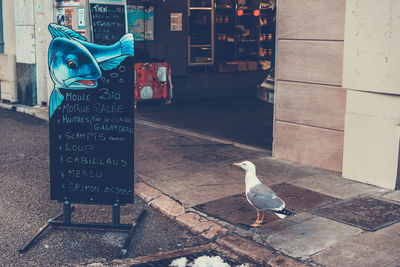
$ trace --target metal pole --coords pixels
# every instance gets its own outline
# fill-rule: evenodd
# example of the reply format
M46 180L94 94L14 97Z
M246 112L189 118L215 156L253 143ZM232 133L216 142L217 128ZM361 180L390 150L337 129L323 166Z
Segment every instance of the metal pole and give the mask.
M64 223L69 224L71 223L71 204L67 199L63 204L63 208L64 214L63 214Z
M116 202L113 206L112 215L112 223L115 225L119 225L120 223L120 205L117 203Z

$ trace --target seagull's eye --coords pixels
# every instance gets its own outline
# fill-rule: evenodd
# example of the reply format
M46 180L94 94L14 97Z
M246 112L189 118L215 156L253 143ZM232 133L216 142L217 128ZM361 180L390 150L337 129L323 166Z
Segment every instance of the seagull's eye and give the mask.
M69 60L68 60L67 64L70 69L76 69L77 67L77 65L75 61L71 59Z

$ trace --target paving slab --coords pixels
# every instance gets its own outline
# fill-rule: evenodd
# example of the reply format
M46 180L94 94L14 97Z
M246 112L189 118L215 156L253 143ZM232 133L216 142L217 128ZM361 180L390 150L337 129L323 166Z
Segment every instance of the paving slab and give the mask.
M390 201L386 201L368 196L363 196L339 201L313 210L312 213L314 214L332 219L370 231L375 231L392 224L400 222L400 204Z
M271 188L275 191L278 196L284 200L286 204L286 208L290 210L295 213L303 212L308 211L318 206L319 206L336 201L337 199L324 194L319 193L311 190L306 189L286 183L282 183L271 186Z
M221 219L246 229L251 229L250 224L254 222L256 218L256 211L248 202L244 194L238 194L211 201L194 206L195 209L217 218ZM337 200L329 196L295 186L285 183L273 185L271 188L276 192L276 194L286 202L286 207L294 213L298 213L313 209L318 206ZM267 224L271 222L279 219L274 213L265 211L264 223L260 228L268 228Z
M242 193L243 191L242 186L221 185L219 186L214 186L206 188L203 190L198 187L194 186L187 186L186 189L174 192L173 191L171 195L175 197L180 200L185 207L189 208L206 202L215 200L221 197L225 197L229 196L233 193L234 194Z
M387 267L399 267L400 265L400 260L396 260L392 262L384 266Z
M229 196L219 199L200 204L193 207L195 209L205 213L211 216L216 218L221 219L235 225L242 227L246 229L251 228L250 225L255 221L256 217L256 211L248 202L244 194L245 193ZM267 212L264 219L265 223L278 219L277 216L269 212Z
M292 257L305 259L316 253L321 251L337 243L362 233L361 229L350 226L334 221L320 217L316 217L294 225L283 230L270 235L265 242L275 249L280 251Z
M400 224L396 224L380 230L376 232L366 232L360 235L344 241L333 246L313 256L312 259L318 263L328 267L346 266L350 267L369 266L373 267L378 266L398 266L400 258Z
M316 175L305 177L291 181L288 183L295 185L318 192L337 198L343 199L350 198L363 194L374 195L378 196L388 192L388 190L374 186L352 181L341 177L332 173L331 175Z
M288 228L293 227L293 226L303 222L313 219L311 218L316 218L316 216L306 212L301 212L303 213L299 213L294 216L287 217L283 219L279 219L263 225L262 227L254 229L255 233L259 234L263 239L263 241L267 240L268 236L273 234L277 232L283 232L288 231Z
M315 175L315 171L312 169L300 168L295 164L274 159L274 158L265 156L254 160L253 161L256 167L256 172L259 179L265 184L270 185L292 181L300 178L307 177L311 175ZM244 177L244 171L243 174Z
M145 174L153 172L155 170L160 170L171 167L177 165L181 164L180 163L183 159L178 156L170 154L159 155L149 154L142 155L137 153L135 153L135 173L140 173ZM167 160L165 159L171 159L166 162Z
M225 166L207 166L200 163L196 163L185 160L180 163L161 169L154 169L153 171L144 173L137 171L137 174L147 183L159 189L165 193L181 201L184 205L189 207L220 198L233 194L243 193L244 189L244 176L242 177L238 171L229 164L225 164Z
M199 144L184 144L186 145L176 144L170 145L169 148L173 150L177 153L182 154L184 158L189 159L195 162L199 162L205 164L216 164L220 162L225 162L232 163L235 161L242 161L257 156L261 152L257 152L248 150L244 150L231 144L225 144L214 142L210 142L206 140Z
M384 198L399 202L400 202L400 190L396 190L398 191L393 191L388 193L382 196L384 197Z

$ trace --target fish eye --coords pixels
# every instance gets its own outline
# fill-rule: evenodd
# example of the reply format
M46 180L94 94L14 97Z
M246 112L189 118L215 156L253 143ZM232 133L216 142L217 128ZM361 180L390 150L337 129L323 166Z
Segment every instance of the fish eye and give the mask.
M68 60L67 64L70 69L76 69L77 67L77 65L75 61L71 59L69 60Z

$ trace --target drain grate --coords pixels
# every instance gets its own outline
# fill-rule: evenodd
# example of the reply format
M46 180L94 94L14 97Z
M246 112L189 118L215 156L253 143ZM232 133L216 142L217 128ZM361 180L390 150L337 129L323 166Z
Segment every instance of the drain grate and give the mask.
M212 257L219 256L227 263L231 266L236 266L240 263L236 263L214 251L215 250L211 250L209 251L201 252L183 255L181 256L174 257L143 263L134 266L139 267L165 267L170 265L173 260L184 257L186 258L188 263L192 262L199 257L203 256L207 256Z
M253 223L256 218L256 210L248 203L244 194L230 196L220 199L198 205L194 207L196 209L207 214L245 228L249 228L251 223ZM303 212L328 203L338 199L320 193L285 183L272 186L277 195L285 201L287 209L297 213ZM271 212L265 212L264 225L268 224L268 223L279 219L276 215Z
M370 231L375 231L395 223L400 222L400 204L364 196L365 197L358 197L353 199L340 201L317 209L311 212L314 214L322 216Z
M237 194L239 195L234 195L195 206L196 207L193 208L212 216L236 225L246 228L248 228L251 223L253 223L256 218L256 210L248 203L244 194ZM274 214L270 213L265 214L264 222L267 223L278 219Z
M320 193L310 190L289 184L285 183L281 183L270 187L275 191L277 195L285 201L287 209L288 209L296 213L304 212L315 208L315 207L323 205L337 200L336 198Z

